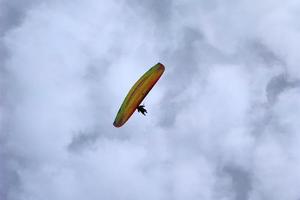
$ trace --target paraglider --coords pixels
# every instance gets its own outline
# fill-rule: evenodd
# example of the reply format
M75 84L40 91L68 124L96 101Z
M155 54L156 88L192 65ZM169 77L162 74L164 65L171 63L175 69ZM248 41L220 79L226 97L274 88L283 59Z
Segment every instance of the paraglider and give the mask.
M148 112L147 111L144 107L146 106L140 104L150 91L159 79L163 73L165 69L164 65L160 63L158 63L148 70L132 87L125 98L118 112L113 124L116 127L120 127L129 119L136 109L144 115Z
M141 105L137 107L138 112L141 112L143 115L147 115L144 113L147 113L147 110L143 107L145 107L145 105Z

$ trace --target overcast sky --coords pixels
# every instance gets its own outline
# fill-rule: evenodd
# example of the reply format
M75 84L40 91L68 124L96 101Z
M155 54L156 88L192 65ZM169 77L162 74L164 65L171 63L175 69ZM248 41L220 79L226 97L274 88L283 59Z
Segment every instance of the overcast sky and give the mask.
M300 200L300 65L300 1L296 0L175 0L114 0L110 1L84 0L0 0L0 200L9 200L200 200ZM120 105L131 86L146 71L158 62L165 64L166 71L144 101L149 114L145 117L136 112L122 128L115 128L112 124Z

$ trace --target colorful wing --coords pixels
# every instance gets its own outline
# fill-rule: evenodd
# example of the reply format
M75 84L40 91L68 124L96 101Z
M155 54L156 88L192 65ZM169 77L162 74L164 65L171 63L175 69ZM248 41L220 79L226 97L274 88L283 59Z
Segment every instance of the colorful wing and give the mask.
M163 73L165 69L164 64L163 66L160 62L147 71L133 86L128 93L123 102L118 112L114 122L113 125L116 127L121 127L131 116L149 92L159 79Z

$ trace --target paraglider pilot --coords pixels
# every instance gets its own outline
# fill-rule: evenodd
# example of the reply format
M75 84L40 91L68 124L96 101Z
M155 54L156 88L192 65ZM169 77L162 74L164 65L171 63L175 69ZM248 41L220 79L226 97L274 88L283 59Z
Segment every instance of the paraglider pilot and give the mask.
M147 113L147 111L144 107L146 106L142 105L139 105L137 108L138 112L141 112L143 115L147 115L144 113Z

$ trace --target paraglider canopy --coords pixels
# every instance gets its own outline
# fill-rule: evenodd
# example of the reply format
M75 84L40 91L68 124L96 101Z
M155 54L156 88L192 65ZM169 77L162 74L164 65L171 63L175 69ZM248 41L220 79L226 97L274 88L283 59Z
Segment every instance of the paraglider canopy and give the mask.
M131 116L143 100L159 79L163 73L165 69L164 65L160 63L158 63L147 71L145 74L140 77L140 78L132 87L125 98L118 112L113 124L116 127L121 127Z

